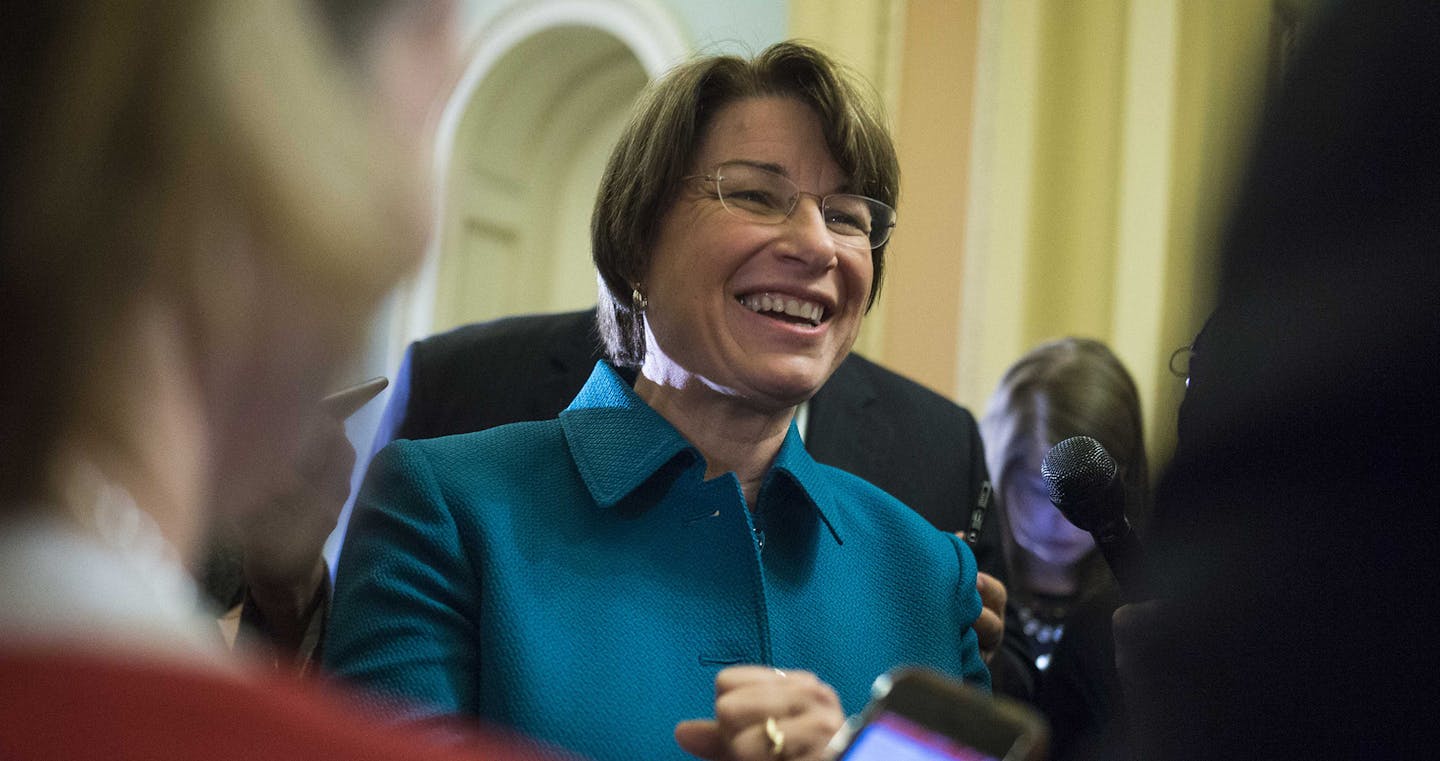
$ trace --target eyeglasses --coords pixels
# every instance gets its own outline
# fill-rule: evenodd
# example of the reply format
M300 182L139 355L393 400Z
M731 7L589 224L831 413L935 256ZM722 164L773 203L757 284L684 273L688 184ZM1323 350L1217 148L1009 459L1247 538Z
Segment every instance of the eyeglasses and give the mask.
M686 177L685 180L703 180L714 185L714 193L728 212L739 218L763 224L774 225L785 221L795 209L801 196L808 195L817 199L826 226L838 242L844 245L874 249L885 244L895 224L895 210L883 202L860 195L839 193L822 196L800 190L795 183L783 175L767 169L740 162L719 164L709 174Z
M1183 378L1187 389L1190 383L1191 373L1191 362L1196 352L1194 342L1179 347L1173 351L1169 358L1168 367L1171 374L1179 378Z

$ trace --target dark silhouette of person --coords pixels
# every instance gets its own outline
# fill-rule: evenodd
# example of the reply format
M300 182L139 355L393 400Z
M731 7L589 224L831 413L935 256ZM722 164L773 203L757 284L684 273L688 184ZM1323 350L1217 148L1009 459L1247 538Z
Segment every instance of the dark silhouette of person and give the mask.
M1396 1L1342 4L1317 31L1267 115L1223 247L1219 303L1195 349L1176 458L1157 492L1152 539L1165 601L1120 609L1115 619L1117 656L1141 758L1432 758L1423 736L1432 734L1435 661L1427 620L1434 587L1436 395L1434 381L1440 358L1440 4Z

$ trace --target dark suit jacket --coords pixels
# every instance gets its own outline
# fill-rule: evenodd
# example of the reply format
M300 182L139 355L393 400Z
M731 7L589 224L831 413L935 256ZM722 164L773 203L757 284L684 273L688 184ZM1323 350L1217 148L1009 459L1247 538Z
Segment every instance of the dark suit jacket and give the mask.
M557 314L520 316L464 326L411 344L398 374L373 448L377 451L392 439L421 439L475 431L513 422L552 419L574 398L603 354L593 310ZM966 530L975 506L990 489L978 426L969 411L918 384L852 353L811 401L805 444L815 459L862 477L899 499L942 531ZM996 663L998 688L1018 697L1029 697L1035 676L1024 637L1012 630L1005 639L1003 663ZM975 552L980 570L1004 581L1005 575L997 518L987 512ZM1017 623L1015 616L1007 615L1007 627Z

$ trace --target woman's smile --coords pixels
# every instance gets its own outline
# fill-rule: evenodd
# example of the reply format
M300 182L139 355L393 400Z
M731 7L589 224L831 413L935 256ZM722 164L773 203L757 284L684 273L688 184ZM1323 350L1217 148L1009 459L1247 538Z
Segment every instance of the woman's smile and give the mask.
M802 326L819 327L830 315L824 304L805 297L767 291L739 296L737 300L741 305L757 314L782 322Z

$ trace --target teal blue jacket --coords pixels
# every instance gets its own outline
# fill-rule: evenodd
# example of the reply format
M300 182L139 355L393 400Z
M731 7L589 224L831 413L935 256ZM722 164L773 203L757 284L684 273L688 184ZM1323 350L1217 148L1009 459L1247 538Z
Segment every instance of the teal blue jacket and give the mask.
M793 425L750 512L734 473L705 481L701 454L602 362L577 398L557 419L431 440L394 442L377 456L362 491L340 562L323 659L329 669L382 694L403 700L407 717L458 714L482 717L603 761L688 759L672 739L677 721L713 716L713 677L725 666L749 663L812 671L834 688L850 714L864 706L874 677L898 665L925 665L989 687L972 626L981 609L971 551L871 484L811 459Z

